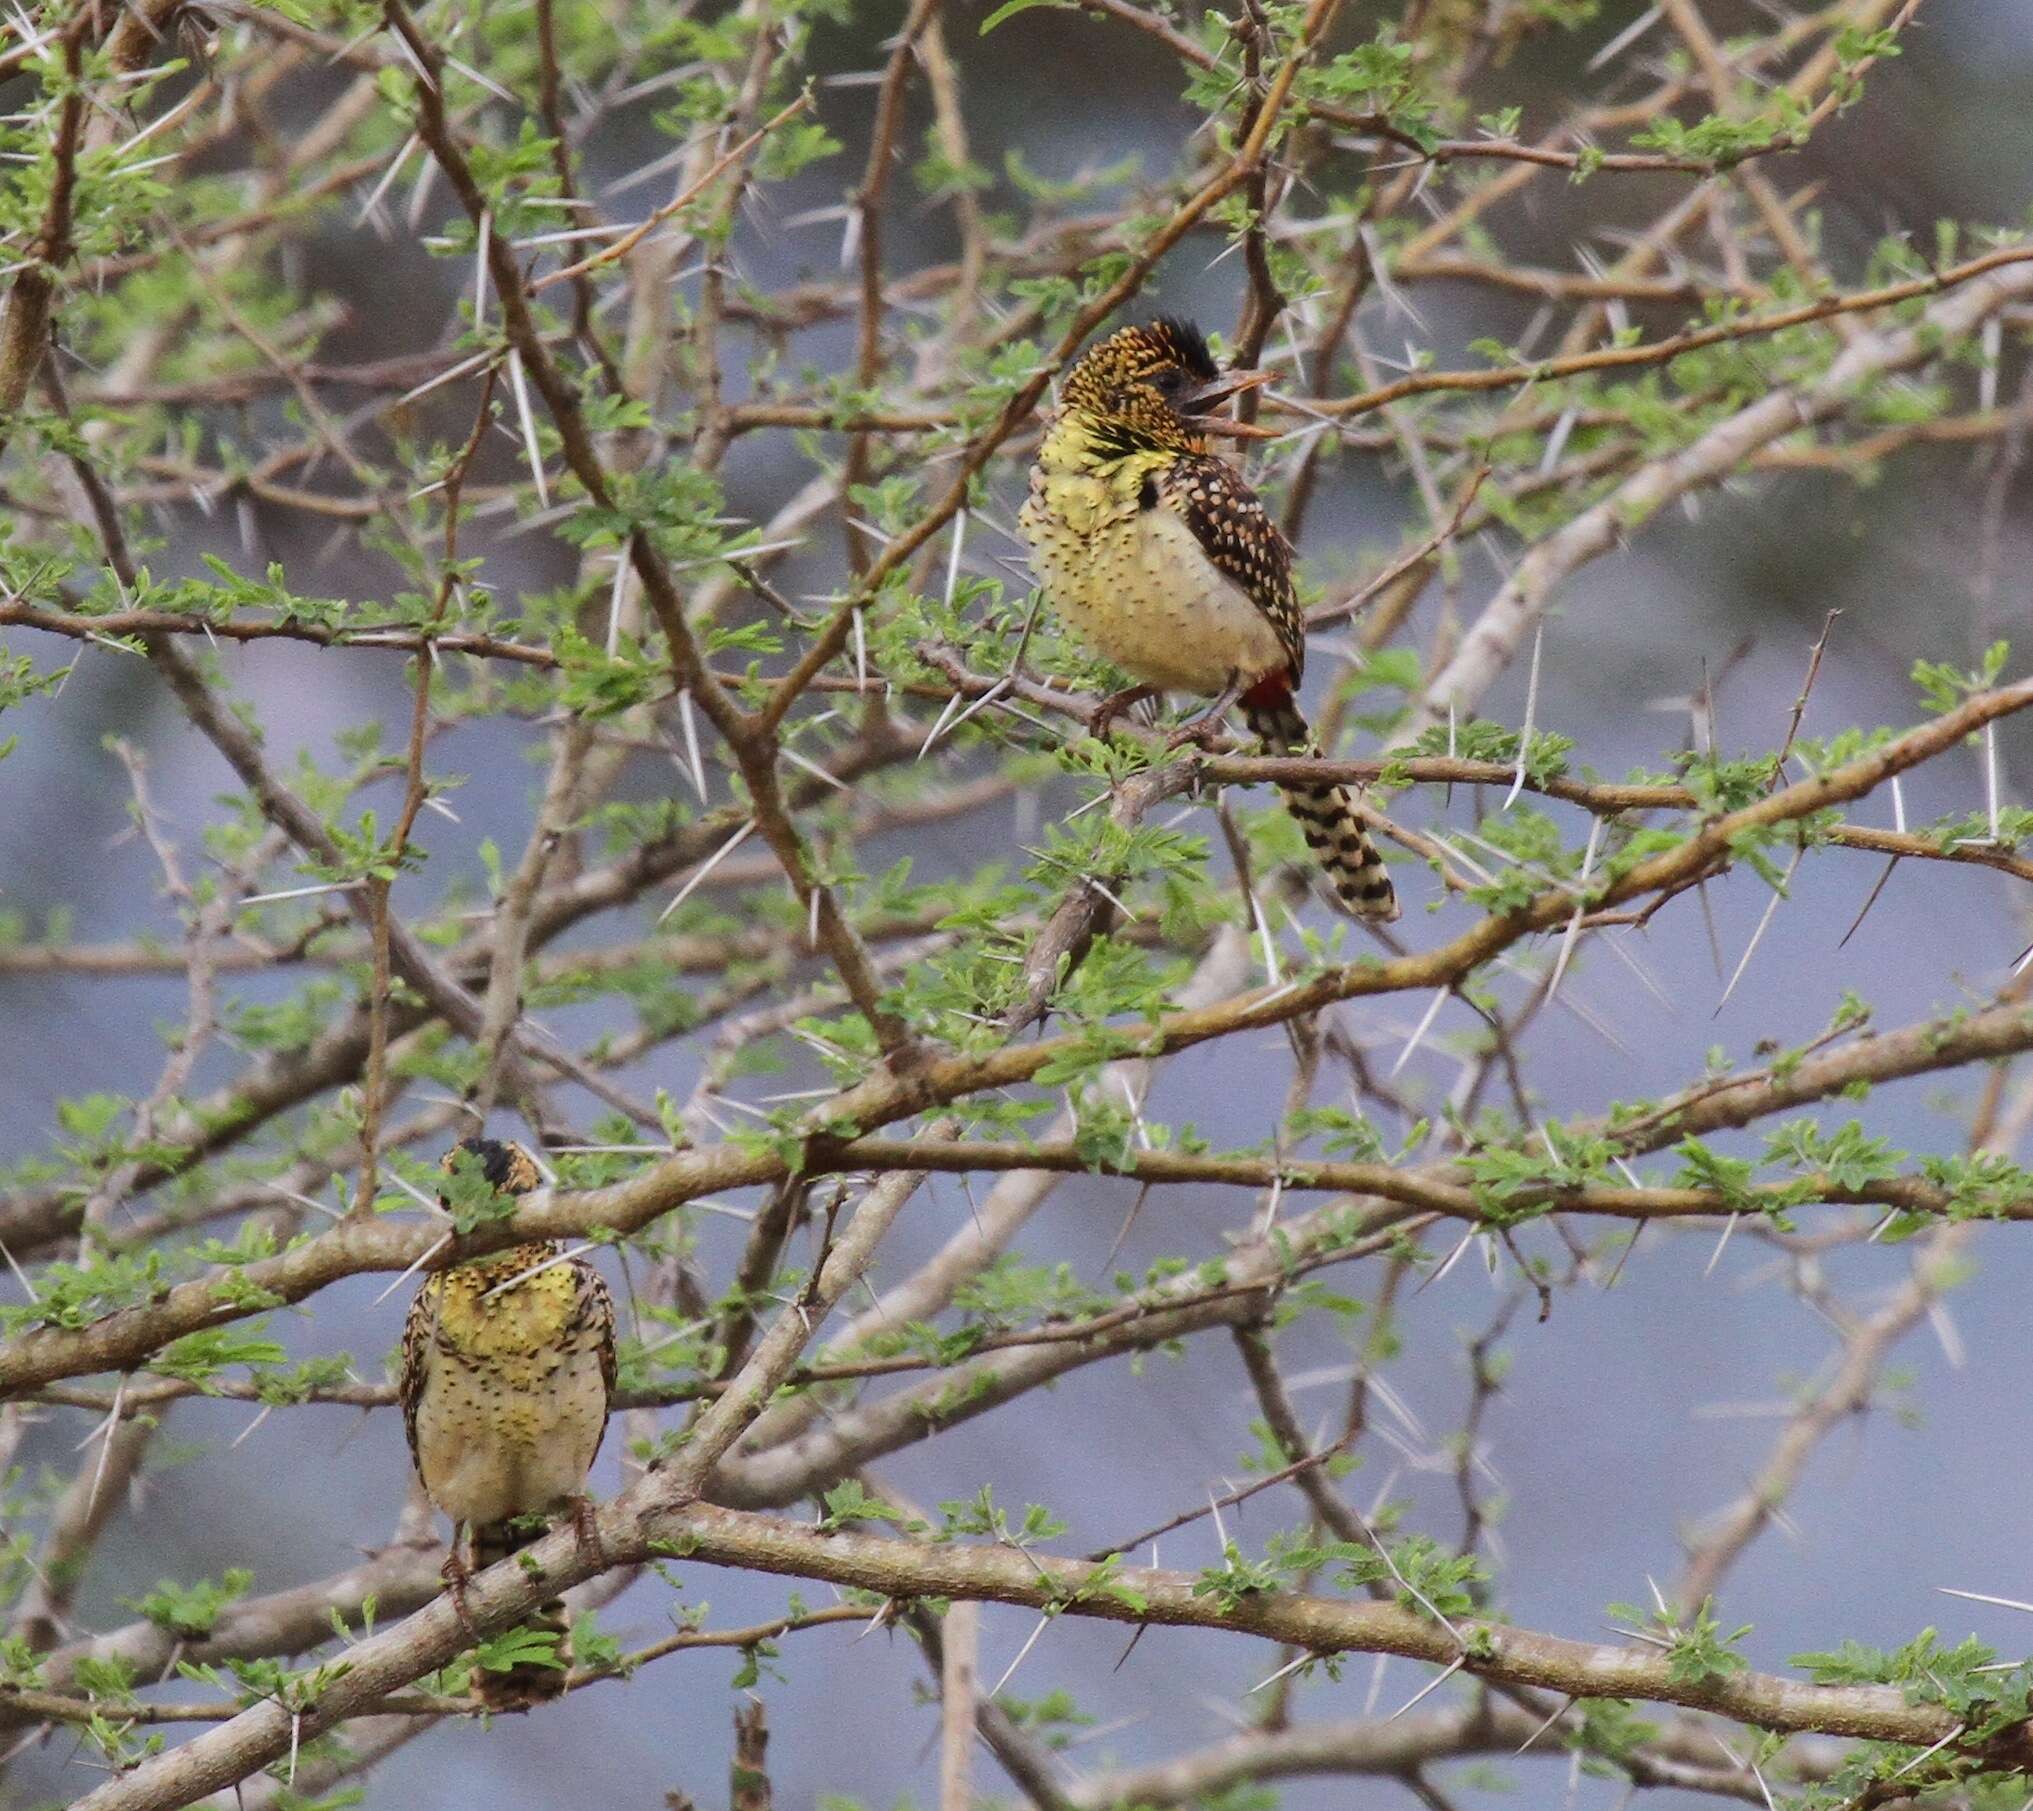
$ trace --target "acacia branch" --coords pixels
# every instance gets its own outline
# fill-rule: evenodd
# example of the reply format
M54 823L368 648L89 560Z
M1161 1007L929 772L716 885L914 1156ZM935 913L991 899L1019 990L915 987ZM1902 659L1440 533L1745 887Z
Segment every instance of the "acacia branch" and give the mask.
M684 1500L685 1490L659 1472L598 1512L596 1527L609 1564L639 1564L660 1554L696 1563L814 1579L904 1600L927 1597L999 1602L1134 1625L1200 1627L1250 1635L1313 1653L1386 1653L1445 1666L1461 1658L1455 1638L1428 1619L1387 1602L1356 1603L1295 1592L1251 1592L1236 1600L1207 1592L1194 1574L1062 1559L989 1545L926 1544L813 1527ZM1822 1686L1748 1670L1686 1677L1656 1648L1576 1641L1474 1618L1465 1670L1476 1678L1586 1697L1677 1704L1774 1731L1813 1731L1922 1747L1940 1742L1958 1727L1954 1714L1890 1686ZM467 1639L449 1602L442 1598L399 1624L347 1649L348 1670L300 1713L262 1703L77 1800L76 1811L169 1811L247 1776L287 1752L292 1739L318 1734L448 1661ZM530 1613L541 1599L600 1570L568 1528L477 1576L467 1590L467 1611L482 1633Z
M1894 287L1915 295L1931 293L1951 274L1962 287L1925 311L1915 324L1855 340L1819 377L1800 385L1776 389L1708 430L1686 448L1643 464L1609 494L1533 547L1479 615L1445 668L1429 682L1415 710L1394 735L1396 745L1407 744L1454 712L1469 715L1546 609L1558 585L1674 500L1733 472L1762 447L1848 408L1866 383L1934 357L1942 345L1963 338L2000 310L2033 295L2033 251L2023 246L2003 249L1949 273Z
M337 1228L288 1253L237 1268L229 1278L181 1283L145 1307L127 1309L82 1328L32 1331L0 1346L0 1398L65 1376L130 1365L181 1334L250 1312L240 1287L256 1284L286 1301L300 1300L339 1277L374 1268L406 1269L437 1239L433 1231L386 1225ZM1125 1039L1120 1054L1159 1055L1239 1031L1275 1026L1340 1000L1449 986L1530 934L1561 928L1575 909L1569 891L1554 887L1514 912L1488 916L1429 952L1327 969L1218 1004L1175 1013ZM1986 693L1849 763L1791 786L1704 825L1678 847L1636 863L1604 886L1593 902L1602 906L1688 885L1727 864L1735 839L1818 812L1861 795L2033 702L2033 680ZM680 1153L624 1184L546 1203L534 1198L509 1221L477 1229L453 1256L495 1249L520 1236L582 1236L592 1226L628 1233L701 1194L783 1179L790 1167L784 1156L723 1146ZM839 1125L889 1125L985 1089L1019 1084L1085 1045L1077 1033L973 1054L933 1056L899 1073L881 1071L821 1103L807 1118L806 1170L836 1167ZM2033 1010L2012 1003L1938 1025L1868 1039L1751 1095L1717 1089L1679 1118L1684 1132L1774 1110L1773 1102L1816 1098L1837 1082L1800 1094L1800 1077L1850 1065L1844 1079L1888 1079L2033 1047Z

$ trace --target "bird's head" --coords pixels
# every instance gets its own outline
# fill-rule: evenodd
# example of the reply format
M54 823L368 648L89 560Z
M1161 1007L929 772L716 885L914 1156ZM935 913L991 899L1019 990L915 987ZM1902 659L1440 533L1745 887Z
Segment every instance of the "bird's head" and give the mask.
M1274 432L1235 420L1219 413L1230 398L1267 381L1269 374L1255 371L1222 373L1216 365L1203 335L1193 323L1176 317L1160 317L1147 323L1124 327L1092 346L1069 371L1061 391L1061 413L1076 416L1093 437L1129 450L1203 451L1208 437L1271 438Z
M476 1159L487 1182L495 1188L512 1195L528 1193L541 1186L541 1174L529 1152L518 1143L470 1136L446 1151L440 1166L449 1174L463 1154Z

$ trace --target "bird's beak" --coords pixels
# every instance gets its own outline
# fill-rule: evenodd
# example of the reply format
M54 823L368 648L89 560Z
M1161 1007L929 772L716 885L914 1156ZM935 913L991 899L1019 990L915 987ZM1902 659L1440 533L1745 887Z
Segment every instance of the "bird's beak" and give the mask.
M1228 372L1184 395L1180 400L1181 411L1190 416L1201 431L1209 434L1240 439L1275 439L1281 437L1280 431L1237 420L1217 413L1224 404L1234 397L1267 384L1271 379L1270 372L1259 370Z

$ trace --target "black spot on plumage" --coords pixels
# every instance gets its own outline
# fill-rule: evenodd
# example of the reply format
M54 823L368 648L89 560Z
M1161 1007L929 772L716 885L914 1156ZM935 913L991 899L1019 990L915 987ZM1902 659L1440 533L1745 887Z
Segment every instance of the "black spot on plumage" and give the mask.
M1138 495L1137 504L1139 511L1146 512L1156 507L1159 497L1159 491L1154 476L1146 475L1142 481Z

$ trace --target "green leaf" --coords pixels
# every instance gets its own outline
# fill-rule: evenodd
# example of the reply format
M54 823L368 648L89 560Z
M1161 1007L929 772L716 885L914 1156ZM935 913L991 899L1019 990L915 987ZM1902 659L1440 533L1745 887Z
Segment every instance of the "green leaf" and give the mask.
M1033 8L1062 5L1064 0L1005 0L1002 4L983 21L979 29L979 34L985 36L1010 17Z

